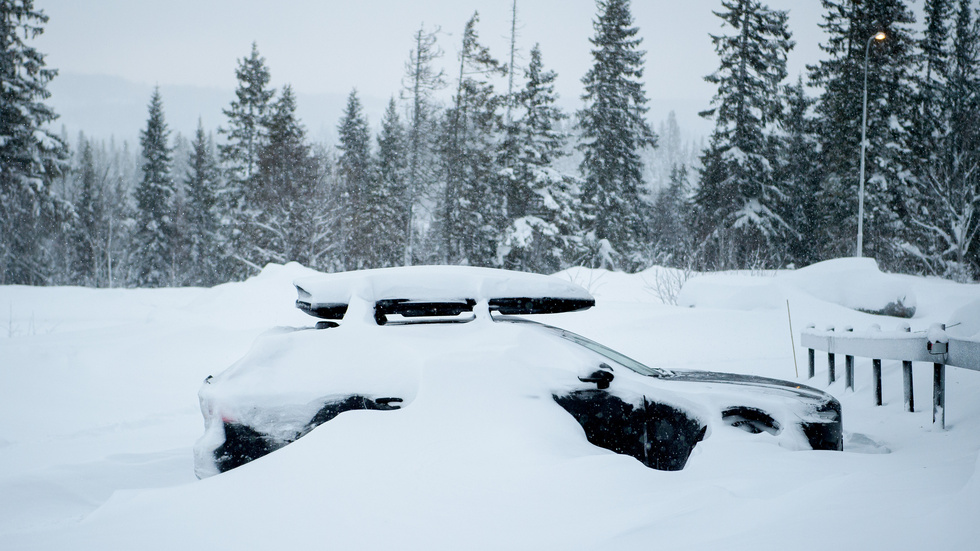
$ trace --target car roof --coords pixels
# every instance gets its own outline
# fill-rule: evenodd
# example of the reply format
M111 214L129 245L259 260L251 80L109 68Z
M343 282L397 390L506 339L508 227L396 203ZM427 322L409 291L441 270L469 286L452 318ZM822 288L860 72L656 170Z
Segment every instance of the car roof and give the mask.
M327 274L297 279L294 283L298 293L297 307L313 316L325 319L343 319L351 301L359 300L371 304L381 312L378 323L389 313L416 315L444 315L446 311L472 311L474 304L487 301L491 310L511 315L566 312L589 308L595 304L594 298L581 286L557 277L495 269L460 266L412 266Z

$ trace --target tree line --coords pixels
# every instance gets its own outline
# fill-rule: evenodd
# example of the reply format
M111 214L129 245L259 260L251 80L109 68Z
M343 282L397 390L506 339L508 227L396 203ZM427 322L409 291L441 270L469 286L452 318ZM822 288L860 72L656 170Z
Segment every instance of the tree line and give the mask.
M142 286L210 285L248 277L268 263L296 261L324 272L417 264L464 264L549 273L576 265L634 271L655 264L697 269L782 268L855 253L862 106L867 58L866 192L864 202L864 251L886 269L973 280L980 271L980 22L974 0L926 0L924 31L913 33L914 16L902 0L823 0L824 58L807 68L807 81L787 82L786 57L794 45L786 13L752 0L720 0L721 33L710 36L719 58L718 70L705 77L718 91L702 115L716 123L708 143L700 151L683 148L673 116L654 132L643 87L644 53L628 0L596 0L591 70L583 77L582 109L570 115L556 106L555 73L547 69L540 46L532 47L526 67L502 63L479 39L477 13L466 23L452 75L440 70L439 29L420 28L414 35L400 91L390 101L374 136L355 88L348 97L334 148L312 143L297 115L292 87L271 88L269 68L255 43L236 68L237 88L216 137L200 125L191 140L171 135L158 89L151 98L138 152L80 136L76 147L44 128L57 116L45 105L46 85L55 74L26 40L42 32L46 17L27 0L0 0L3 92L0 96L0 283ZM655 163L662 175L651 177L651 150L660 152Z
M923 33L913 33L914 15L903 0L820 0L826 12L820 25L828 39L820 46L826 57L807 68L809 84L821 92L809 98L802 78L786 84L785 58L793 43L787 24L788 14L752 1L724 0L718 15L732 32L712 38L721 61L718 71L706 78L719 86L710 109L702 114L716 120L692 199L692 245L719 267L806 265L822 259L859 254L875 257L885 269L942 276L964 281L976 279L980 265L980 194L980 20L974 0L925 0ZM863 251L856 251L864 96L866 89L866 178Z

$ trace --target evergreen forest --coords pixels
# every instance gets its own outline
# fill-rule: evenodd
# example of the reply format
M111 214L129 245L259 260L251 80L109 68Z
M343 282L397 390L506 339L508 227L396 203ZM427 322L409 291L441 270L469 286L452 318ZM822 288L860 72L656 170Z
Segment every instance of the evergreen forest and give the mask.
M857 255L875 258L882 269L971 282L980 278L980 7L975 0L923 0L924 21L916 21L907 0L823 0L821 59L795 80L788 78L785 60L794 46L789 14L754 0L718 0L719 34L706 36L717 52L717 69L704 77L717 91L702 113L715 127L704 144L682 143L674 116L657 124L649 120L643 78L646 55L628 0L597 0L591 37L591 68L581 79L581 108L574 113L559 109L547 52L534 44L520 66L512 52L492 52L481 40L482 27L476 12L449 46L438 29L420 26L405 57L401 89L394 90L378 127L370 125L354 82L337 126L337 145L313 143L297 113L296 95L289 85L271 88L271 70L255 42L232 68L239 84L218 128L199 127L190 138L171 132L159 88L148 100L146 122L136 146L57 133L47 85L58 73L31 44L49 19L31 0L0 0L0 284L112 287L209 286L252 276L269 263L296 262L326 272L421 264L457 264L551 273L576 265L634 272L656 264L695 271L800 267L831 258ZM452 73L436 68L447 50L459 52Z

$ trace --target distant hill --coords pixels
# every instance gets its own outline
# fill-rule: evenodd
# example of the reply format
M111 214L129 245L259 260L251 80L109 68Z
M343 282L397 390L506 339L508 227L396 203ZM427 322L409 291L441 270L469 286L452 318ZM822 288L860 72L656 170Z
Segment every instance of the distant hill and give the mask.
M80 130L90 137L137 143L140 130L146 125L147 107L154 85L130 81L116 76L91 75L62 72L48 85L52 94L49 103L60 116L51 127L59 134L63 126L72 142ZM212 133L227 122L222 112L234 98L234 90L191 86L161 85L161 90L167 123L172 131L190 138L196 130L198 118L202 120L206 130ZM298 94L298 113L312 141L333 145L336 139L336 127L346 105L347 94ZM706 107L693 98L651 99L648 119L656 126L674 109L685 138L696 140L711 133L712 123L697 116L697 112ZM388 99L358 93L374 132L378 130ZM561 97L558 104L571 116L581 106L579 98Z
M113 136L119 141L137 142L140 130L146 125L147 107L153 88L151 84L139 83L112 76L75 74L62 72L49 84L52 95L48 102L60 116L51 126L59 134L63 126L72 141L80 130L90 137L106 139ZM162 85L161 90L167 123L173 132L191 137L196 130L198 119L202 120L206 131L214 131L227 122L222 112L234 98L234 91L203 87ZM336 140L336 127L346 104L346 95L334 94L297 94L298 114L306 127L310 138L317 142L332 143ZM362 103L372 125L379 124L388 99L361 96Z

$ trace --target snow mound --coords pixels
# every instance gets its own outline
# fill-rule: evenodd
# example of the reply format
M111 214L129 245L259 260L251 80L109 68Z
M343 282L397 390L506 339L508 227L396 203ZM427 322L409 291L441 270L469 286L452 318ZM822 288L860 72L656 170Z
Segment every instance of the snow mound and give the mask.
M705 307L729 309L741 311L778 308L784 301L783 295L775 284L774 277L757 277L749 275L725 273L718 274L708 274L688 280L684 285L677 297L677 305L684 307Z
M297 278L294 283L303 298L315 304L347 304L355 295L371 302L384 299L409 299L417 301L440 301L450 299L470 299L481 300L516 297L539 298L560 298L576 300L592 300L592 296L581 286L563 279L544 275L478 267L434 265L387 268L337 273Z
M730 273L709 274L687 281L677 298L678 305L689 307L707 307L740 310L771 309L782 307L790 296L802 293L820 301L867 313L909 318L914 315L916 308L916 297L911 287L909 278L880 272L874 259L864 258L845 258L821 262L798 270L773 272L771 277L761 277L757 275Z
M966 304L955 311L951 316L947 324L947 333L955 337L976 340L980 340L980 299L976 299Z
M321 274L322 273L310 268L306 267L296 262L290 262L286 264L269 263L257 274L247 279L245 283L256 284L264 282L270 282L290 281L297 278Z
M418 354L404 354L415 401L399 412L353 411L340 416L291 445L235 470L201 481L194 479L192 445L201 435L202 419L196 399L202 380L243 357L259 334L276 325L311 326L311 318L295 307L293 280L313 272L296 264L269 266L253 278L208 289L96 289L0 285L0 550L129 549L138 538L140 550L350 548L371 544L405 550L508 549L618 550L651 547L698 550L825 549L827 537L808 537L821 511L860 522L836 523L830 532L843 549L976 549L980 533L980 375L967 369L947 369L947 431L931 431L932 365L915 366L916 412L903 411L901 362L883 362L883 407L874 406L870 361L857 360L855 390L827 383L826 358L818 354L815 379L806 379L806 348L799 344L799 331L807 324L864 327L875 321L887 332L897 325L837 304L856 305L844 289L834 290L831 280L868 293L887 283L914 288L918 301L913 332L946 322L950 336L980 332L980 285L880 273L870 261L848 260L814 265L794 272L692 275L683 292L698 309L665 305L651 289L659 273L679 273L655 267L635 275L573 267L559 275L593 291L599 307L544 320L608 345L651 366L713 370L792 379L795 352L802 371L793 381L835 393L844 408L845 453L784 450L764 432L747 441L732 429L720 430L697 446L688 466L680 472L653 471L634 459L591 446L574 419L545 396L514 393L513 380L540 386L550 380L524 368L533 357L512 365L447 363L442 368L414 367ZM481 393L456 392L454 414L438 416L428 396L458 388L460 381L483 385ZM447 346L443 338L418 341L425 355ZM323 331L278 331L289 338L323 336ZM491 415L485 431L465 421ZM382 332L386 327L351 324L350 329ZM784 298L791 300L794 349ZM330 357L315 361L329 371ZM520 424L533 416L546 422Z
M209 322L220 319L222 324L238 327L265 328L278 325L309 325L309 318L295 307L296 292L292 282L296 279L316 275L321 273L294 262L283 265L277 264L268 264L257 274L242 282L233 282L221 284L205 291L202 296L197 298L189 309L190 313Z
M910 286L908 278L896 275L882 273L873 258L842 258L822 262L791 272L781 274L781 279L816 298L852 309L869 313L911 318L914 314L916 307L916 297Z
M580 267L573 267L553 274L553 276L569 281L585 289L600 302L607 303L616 302L641 303L649 305L668 304L687 279L699 275L693 272L658 266L653 266L641 272L633 274L602 269L592 269Z

